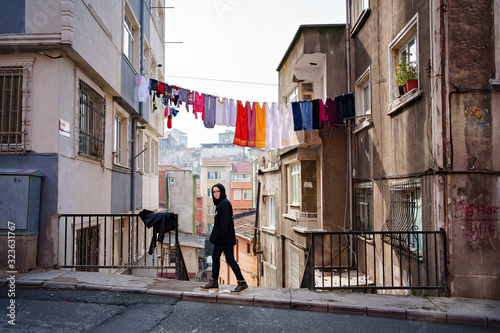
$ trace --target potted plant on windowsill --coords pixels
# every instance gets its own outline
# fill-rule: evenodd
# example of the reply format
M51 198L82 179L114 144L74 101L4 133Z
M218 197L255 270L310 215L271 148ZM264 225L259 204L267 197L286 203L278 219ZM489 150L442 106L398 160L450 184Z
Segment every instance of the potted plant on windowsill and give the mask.
M399 96L405 95L406 91L406 85L407 81L406 76L406 63L407 62L403 61L396 66L396 71L394 75L396 80L396 83L398 87ZM402 57L401 59L403 60L403 58L406 59L406 57Z
M407 55L403 55L400 59L400 61L396 67L396 71L394 75L396 80L396 84L398 85L399 95L405 94L415 88L418 88L418 82L417 67L415 63L407 63L406 59Z
M416 64L407 64L407 72L406 70L407 76L407 80L406 84L407 88L407 92L411 91L413 89L417 89L418 87L418 79L417 68Z

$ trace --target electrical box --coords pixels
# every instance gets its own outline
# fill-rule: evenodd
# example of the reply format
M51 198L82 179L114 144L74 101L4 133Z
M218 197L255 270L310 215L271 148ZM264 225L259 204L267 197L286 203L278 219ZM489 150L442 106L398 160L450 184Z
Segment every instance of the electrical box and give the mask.
M33 235L38 234L41 190L41 180L44 174L37 170L33 169L0 169L0 235L7 235L9 223L15 226L15 235Z

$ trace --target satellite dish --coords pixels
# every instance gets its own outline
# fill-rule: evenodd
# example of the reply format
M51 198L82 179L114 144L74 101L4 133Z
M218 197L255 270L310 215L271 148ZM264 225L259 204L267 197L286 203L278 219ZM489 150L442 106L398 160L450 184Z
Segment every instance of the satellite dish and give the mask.
M258 156L257 158L257 162L261 167L265 167L266 166L268 161L270 160L270 156L269 152L265 151L261 151Z

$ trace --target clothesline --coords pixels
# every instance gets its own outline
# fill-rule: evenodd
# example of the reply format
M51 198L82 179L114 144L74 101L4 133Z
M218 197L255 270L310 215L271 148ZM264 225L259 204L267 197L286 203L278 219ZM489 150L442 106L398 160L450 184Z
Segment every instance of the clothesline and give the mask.
M213 128L217 125L235 127L235 136L233 144L245 147L253 147L270 149L288 147L298 143L296 131L306 130L310 131L323 128L324 123L335 127L344 125L344 119L354 117L354 94L346 94L332 98L328 97L324 102L320 99L301 101L295 101L287 104L274 102L253 102L221 97L203 93L169 84L153 79L146 80L143 76L138 76L137 81L139 102L148 102L148 97L152 95L153 111L160 109L163 119L167 119L167 127L172 129L172 121L179 111L178 107L185 103L186 112L190 112L190 106L196 120L201 112L201 118L206 128Z

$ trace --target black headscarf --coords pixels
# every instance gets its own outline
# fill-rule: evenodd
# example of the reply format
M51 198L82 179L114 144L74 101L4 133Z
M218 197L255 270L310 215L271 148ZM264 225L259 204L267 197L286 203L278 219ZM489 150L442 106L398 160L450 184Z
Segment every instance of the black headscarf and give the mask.
M214 205L218 206L219 203L223 200L227 198L226 191L223 185L219 183L215 185L214 185L211 190L212 190L212 196L214 204ZM220 191L220 196L218 200L216 199L215 198L213 194L213 188L217 186Z

